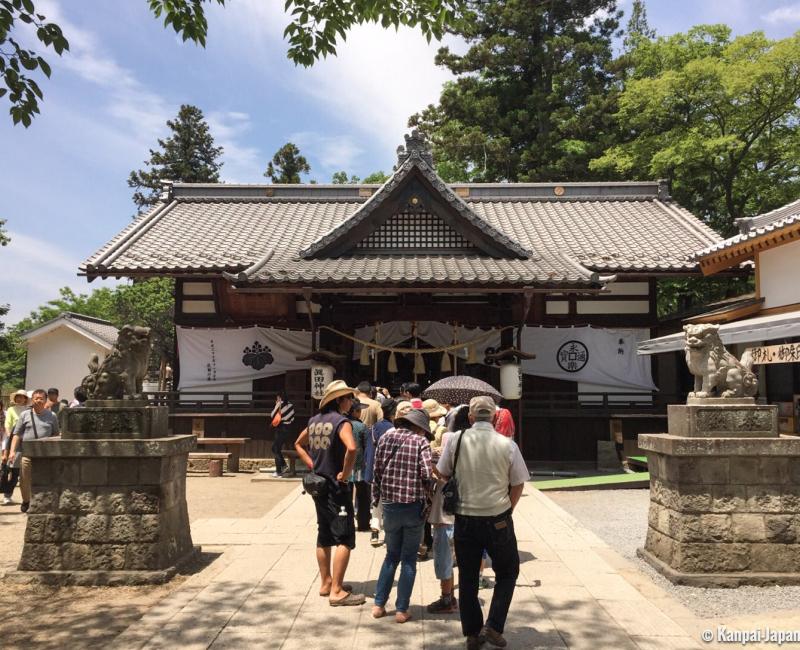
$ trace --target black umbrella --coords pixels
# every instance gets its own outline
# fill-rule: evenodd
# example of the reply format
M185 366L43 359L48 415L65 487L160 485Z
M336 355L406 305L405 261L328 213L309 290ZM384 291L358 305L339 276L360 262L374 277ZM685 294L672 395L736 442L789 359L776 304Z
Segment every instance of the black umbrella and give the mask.
M461 404L468 404L473 397L480 396L490 396L497 404L503 398L498 391L488 383L470 376L461 375L446 377L430 385L422 394L423 399L434 399L441 403L447 403L452 405Z

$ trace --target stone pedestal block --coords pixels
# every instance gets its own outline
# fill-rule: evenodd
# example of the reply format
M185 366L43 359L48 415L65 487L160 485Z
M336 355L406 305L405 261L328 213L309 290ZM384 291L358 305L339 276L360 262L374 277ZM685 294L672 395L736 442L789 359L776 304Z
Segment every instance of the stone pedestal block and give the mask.
M150 406L146 400L89 400L84 407L64 409L64 413L60 419L62 426L61 438L66 439L131 439L160 437L165 435L168 427L168 408L164 406Z
M651 480L648 530L644 549L638 554L673 582L698 586L724 586L782 584L800 584L800 438L786 436L741 438L688 437L665 434L641 434L638 445L647 452Z
M668 430L671 435L689 437L741 437L745 438L777 436L777 405L757 405L752 398L691 398L686 405L668 405Z
M194 556L185 495L187 454L195 447L195 436L181 436L117 440L81 439L44 439L25 443L25 453L32 458L33 493L29 511L23 550L17 571L7 574L8 578L22 581L35 580L58 584L140 584L164 582L173 576L179 565Z

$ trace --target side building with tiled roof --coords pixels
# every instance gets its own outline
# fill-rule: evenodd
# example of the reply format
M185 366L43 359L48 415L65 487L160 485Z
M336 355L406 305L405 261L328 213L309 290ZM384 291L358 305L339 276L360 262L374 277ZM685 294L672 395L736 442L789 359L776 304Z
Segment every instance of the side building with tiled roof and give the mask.
M26 361L25 390L58 388L61 398L72 401L74 388L80 385L82 380L88 373L88 363L92 355L97 355L101 361L111 349L117 339L118 331L113 324L105 320L71 312L63 312L57 317L24 333L22 339L26 349Z
M800 199L755 217L738 220L740 233L698 251L695 256L704 275L713 275L747 263L755 267L755 292L693 316L685 322L718 324L721 340L738 356L750 354L759 378L759 398L779 404L779 428L782 433L800 433ZM642 342L639 347L642 354L650 355L681 350L683 346L682 332Z
M671 199L664 182L447 184L436 175L429 153L414 135L400 151L396 170L384 185L285 185L167 184L159 204L129 225L80 267L86 277L176 277L177 365L174 378L188 404L192 391L227 395L226 408L237 398L232 392L264 391L249 408L267 408L275 390L286 390L302 415L313 409L312 395L332 371L351 382L367 379L396 392L402 382L415 380L423 386L455 372L481 377L502 388L517 422L519 441L528 459L594 463L598 441L608 441L609 417L621 409L631 413L628 438L662 406L655 389L659 387L658 369L635 355L636 342L649 338L655 324L657 279L700 275L694 252L720 242L719 235ZM207 418L204 425L210 433L253 436L245 455L260 455L268 447L268 425L255 417ZM521 400L509 381L513 374L499 365L516 360L522 364ZM191 428L191 414L174 416L175 428Z

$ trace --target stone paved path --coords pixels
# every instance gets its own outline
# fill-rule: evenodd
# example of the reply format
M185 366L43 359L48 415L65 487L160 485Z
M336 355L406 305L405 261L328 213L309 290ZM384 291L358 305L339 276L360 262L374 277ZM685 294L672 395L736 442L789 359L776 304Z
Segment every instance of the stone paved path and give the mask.
M423 606L439 596L432 561L420 563L412 599L412 621L401 626L391 617L376 621L370 617L371 600L363 607L333 609L318 595L317 565L314 559L315 523L312 500L297 489L260 519L202 519L192 523L193 542L221 555L212 565L189 580L115 640L114 648L239 648L260 647L307 650L341 648L464 648L464 642L456 615L428 615ZM521 558L521 571L506 630L509 648L673 649L698 648L702 623L619 556L600 539L539 492L528 487L514 516ZM346 578L359 590L371 595L385 550L371 548L367 533L360 533ZM487 610L492 591L481 591Z

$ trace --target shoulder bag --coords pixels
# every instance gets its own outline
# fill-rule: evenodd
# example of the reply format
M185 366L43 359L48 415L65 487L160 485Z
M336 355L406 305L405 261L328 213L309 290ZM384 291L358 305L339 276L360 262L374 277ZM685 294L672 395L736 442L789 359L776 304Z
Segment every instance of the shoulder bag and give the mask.
M459 436L455 452L452 474L442 489L442 508L443 512L449 515L455 515L460 501L458 486L458 482L456 476L456 468L459 456L461 443L466 431L462 431Z

